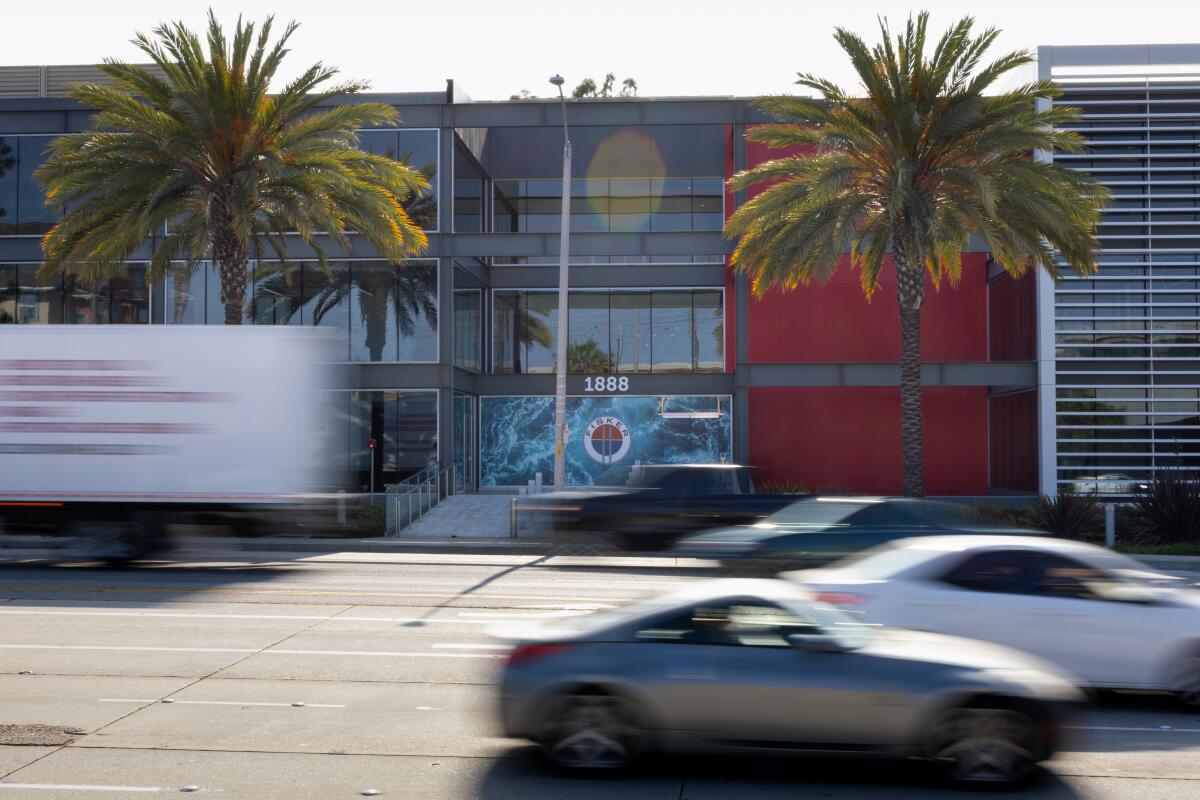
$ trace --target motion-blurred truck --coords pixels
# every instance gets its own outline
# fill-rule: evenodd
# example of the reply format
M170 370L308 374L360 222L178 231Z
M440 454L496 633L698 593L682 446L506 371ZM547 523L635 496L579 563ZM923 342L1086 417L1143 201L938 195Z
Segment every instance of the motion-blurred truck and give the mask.
M273 509L289 508L329 490L335 477L322 464L332 450L327 367L336 344L325 330L290 327L144 326L12 326L0 330L0 531L6 534L52 534L63 537L62 551L75 558L122 562L149 555L163 545L168 524L226 521L245 533L270 523Z

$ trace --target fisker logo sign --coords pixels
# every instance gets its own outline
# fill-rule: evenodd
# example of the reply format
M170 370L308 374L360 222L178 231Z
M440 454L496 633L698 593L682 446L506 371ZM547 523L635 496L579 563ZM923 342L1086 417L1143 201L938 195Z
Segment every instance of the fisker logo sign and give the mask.
M600 417L591 421L584 430L583 441L586 452L595 461L602 464L612 464L618 462L628 454L631 446L631 437L630 430L623 421L615 417Z

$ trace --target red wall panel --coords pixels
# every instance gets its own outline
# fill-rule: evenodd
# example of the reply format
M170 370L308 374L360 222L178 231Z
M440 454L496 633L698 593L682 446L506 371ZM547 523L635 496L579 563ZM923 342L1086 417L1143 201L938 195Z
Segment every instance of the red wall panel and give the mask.
M1037 390L1003 395L989 398L989 449L991 484L992 488L1036 492L1038 487L1037 438Z
M881 285L869 303L862 294L858 273L850 268L847 258L829 284L814 284L789 292L773 292L759 300L751 300L748 312L748 346L750 362L894 362L899 360L899 325L894 272L890 259L880 276ZM927 280L927 294L922 316L923 361L987 361L987 302L986 255L977 253L963 254L963 278L955 288L945 283L936 291ZM772 149L763 144L746 141L747 163L751 167L769 160L803 152L805 148ZM733 174L732 148L728 151L727 172ZM731 212L734 204L732 195L727 195L726 208ZM759 186L747 192L750 198L767 187Z
M991 361L1030 361L1036 358L1035 340L1036 334L1036 298L1035 294L1036 276L1030 271L1017 280L1003 272L988 283L989 333L989 351Z
M869 303L860 289L858 274L845 263L828 284L813 284L788 292L772 292L758 300L751 300L748 312L749 361L753 362L895 362L899 360L899 319L895 286L895 272L889 261L880 276L881 285ZM937 291L927 279L926 298L922 311L922 361L987 361L987 310L986 254L964 253L962 277L956 287L944 282Z
M799 481L813 488L822 487L877 494L899 494L902 490L899 421L899 392L897 388L842 388L756 387L749 390L749 464L761 468L760 477ZM988 454L987 389L980 387L927 387L923 392L925 423L926 490L931 495L972 495L986 492L988 481Z

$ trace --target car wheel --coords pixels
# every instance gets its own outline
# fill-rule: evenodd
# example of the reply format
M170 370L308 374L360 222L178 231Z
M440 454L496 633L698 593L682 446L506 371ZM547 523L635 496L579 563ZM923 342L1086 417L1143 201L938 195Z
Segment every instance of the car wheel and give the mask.
M151 554L152 545L139 524L130 520L94 520L76 522L71 527L65 546L68 560L100 561L111 566L123 566Z
M934 726L931 739L930 757L940 768L944 777L955 783L974 784L984 783L1003 784L1015 783L1029 776L1035 767L1042 747L1038 723L1028 714L1015 707L998 704L961 707L946 713Z
M543 721L538 742L545 757L558 767L578 771L618 770L627 766L642 754L646 746L647 735L638 715L628 700L596 689L561 694L551 702Z
M1182 659L1175 671L1176 678L1172 683L1176 696L1180 702L1191 708L1200 708L1200 650Z

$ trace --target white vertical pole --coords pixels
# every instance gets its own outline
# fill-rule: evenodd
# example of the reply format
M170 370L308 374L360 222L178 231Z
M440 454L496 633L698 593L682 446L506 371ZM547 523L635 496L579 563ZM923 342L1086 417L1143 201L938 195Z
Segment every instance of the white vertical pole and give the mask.
M560 491L564 488L565 472L564 450L566 431L565 407L566 397L568 318L568 275L572 148L568 134L565 104L560 81L559 88L562 111L564 136L561 211L558 302L556 373L555 390L555 422L554 491Z
M1104 504L1105 524L1105 547L1112 549L1115 545L1115 504L1111 503Z

